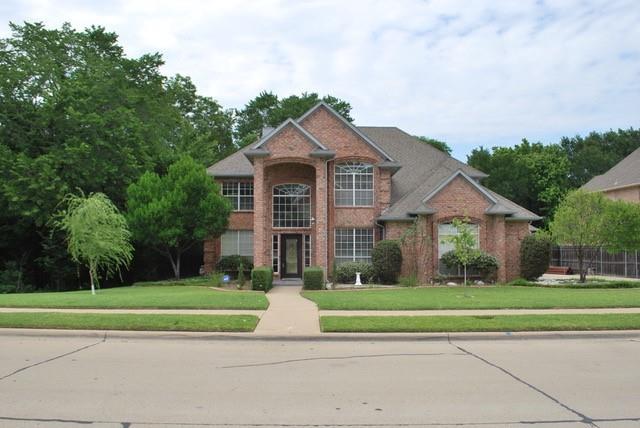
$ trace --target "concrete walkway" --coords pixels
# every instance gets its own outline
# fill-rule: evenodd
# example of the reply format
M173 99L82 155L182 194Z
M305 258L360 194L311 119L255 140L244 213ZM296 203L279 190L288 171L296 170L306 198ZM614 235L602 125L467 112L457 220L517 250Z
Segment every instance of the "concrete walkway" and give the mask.
M308 336L313 335L320 335L318 310L315 303L300 296L301 286L285 285L287 286L276 286L265 295L269 301L269 308L262 316L258 325L254 333L257 335L275 335L279 336L286 335Z

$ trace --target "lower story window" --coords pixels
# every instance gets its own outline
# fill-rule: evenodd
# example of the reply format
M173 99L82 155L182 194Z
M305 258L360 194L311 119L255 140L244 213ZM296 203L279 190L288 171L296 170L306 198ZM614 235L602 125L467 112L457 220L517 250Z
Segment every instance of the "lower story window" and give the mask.
M374 233L373 229L361 229L356 228L352 229L335 229L335 261L336 265L350 261L358 261L371 262L371 253L374 241Z
M455 249L455 245L447 240L452 236L456 236L459 233L456 227L450 223L443 223L438 225L438 247L439 269L439 273L447 275L461 275L460 267L448 269L440 260L443 254L444 254ZM477 249L479 246L479 228L477 224L467 223L467 226L473 234L475 238L475 245Z
M253 230L228 230L221 235L221 256L238 255L253 259Z

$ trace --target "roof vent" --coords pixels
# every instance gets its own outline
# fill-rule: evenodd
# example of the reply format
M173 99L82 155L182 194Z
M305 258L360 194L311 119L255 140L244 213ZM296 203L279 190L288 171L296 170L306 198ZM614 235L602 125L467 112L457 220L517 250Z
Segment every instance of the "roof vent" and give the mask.
M268 135L273 132L274 128L272 127L264 126L262 129L261 138L263 138L267 136Z

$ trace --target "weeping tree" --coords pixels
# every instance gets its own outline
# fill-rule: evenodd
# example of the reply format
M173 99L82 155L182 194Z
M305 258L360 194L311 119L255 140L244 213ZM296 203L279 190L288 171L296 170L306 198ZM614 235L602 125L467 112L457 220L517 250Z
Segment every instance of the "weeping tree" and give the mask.
M125 218L107 196L102 193L93 193L87 196L82 195L67 195L63 201L67 208L60 213L56 222L57 226L66 233L66 238L68 250L74 261L87 267L89 271L92 295L94 294L100 272L104 272L106 277L110 277L124 267L128 267L133 257L133 248L130 242L131 235Z

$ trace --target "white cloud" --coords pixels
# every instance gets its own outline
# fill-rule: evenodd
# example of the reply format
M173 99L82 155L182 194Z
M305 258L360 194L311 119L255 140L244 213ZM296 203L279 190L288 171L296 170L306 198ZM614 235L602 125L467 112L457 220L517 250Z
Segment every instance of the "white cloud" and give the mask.
M5 22L40 21L55 27L68 20L77 28L100 24L117 33L128 54L135 56L148 52L162 52L166 61L164 72L191 75L201 93L212 96L228 107L240 107L263 89L283 95L305 91L328 93L351 101L357 124L397 125L413 133L444 139L452 144L459 158L478 145L516 144L521 138L552 140L564 135L640 125L640 3L634 0L604 1L465 1L269 1L251 2L229 1L130 1L104 2L31 0L24 2L9 2L0 7L0 15ZM0 35L8 35L7 26L0 29Z

